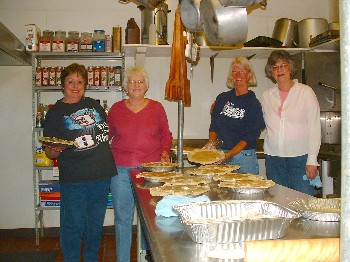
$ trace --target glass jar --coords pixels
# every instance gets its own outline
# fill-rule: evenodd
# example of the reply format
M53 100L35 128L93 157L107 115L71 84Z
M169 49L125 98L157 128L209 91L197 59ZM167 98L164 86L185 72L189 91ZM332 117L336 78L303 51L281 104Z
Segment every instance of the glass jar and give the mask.
M52 48L52 43L54 32L49 30L45 30L44 32L43 30L43 34L40 39L39 44L39 51L42 52L51 52Z
M69 52L78 52L79 42L79 32L77 31L69 31L68 34L68 36L66 40L66 51Z
M65 31L57 30L59 31L55 31L55 36L53 37L52 48L52 52L65 52L66 36L66 31Z
M93 39L93 51L98 52L104 52L105 50L105 31L103 30L94 30Z
M79 45L79 51L82 52L91 52L93 50L92 45L93 47L93 42L92 33L86 32L82 32L81 35Z

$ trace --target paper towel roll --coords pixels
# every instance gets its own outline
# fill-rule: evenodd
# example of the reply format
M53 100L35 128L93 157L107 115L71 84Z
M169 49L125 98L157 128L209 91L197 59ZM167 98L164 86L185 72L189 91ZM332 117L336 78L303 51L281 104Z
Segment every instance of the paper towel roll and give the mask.
M156 43L156 34L157 36L156 29L156 25L154 24L150 24L149 27L149 44L151 45L155 45Z

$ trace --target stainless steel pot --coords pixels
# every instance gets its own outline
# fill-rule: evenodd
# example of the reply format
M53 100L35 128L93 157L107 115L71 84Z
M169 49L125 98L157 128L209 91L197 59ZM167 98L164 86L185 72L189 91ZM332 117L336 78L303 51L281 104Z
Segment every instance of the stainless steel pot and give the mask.
M298 47L303 47L308 49L311 38L312 38L328 30L328 23L326 19L320 18L307 18L309 19L305 19L298 22L298 30L299 40Z
M182 22L186 29L187 29L191 32L196 32L203 31L203 24L200 18L200 11L199 9L201 0L182 0L180 4L180 13Z
M298 38L298 22L294 20L286 18L279 18L275 23L274 29L273 31L272 38L276 39L282 42L282 46L287 47L295 47L297 46Z
M230 45L244 42L246 38L248 27L248 19L247 12L245 7L225 6L222 5L219 0L201 0L200 5L200 9L201 19L203 23L203 30L207 38L211 45Z

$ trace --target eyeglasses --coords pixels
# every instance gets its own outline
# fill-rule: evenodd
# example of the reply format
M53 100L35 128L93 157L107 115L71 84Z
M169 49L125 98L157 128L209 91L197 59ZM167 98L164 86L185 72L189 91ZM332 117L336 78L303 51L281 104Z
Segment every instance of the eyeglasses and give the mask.
M287 64L281 64L280 66L276 65L272 66L272 71L276 71L280 70L283 71L289 67L289 65Z
M139 84L143 84L145 82L141 80L130 80L126 83L131 84L137 84L135 83Z

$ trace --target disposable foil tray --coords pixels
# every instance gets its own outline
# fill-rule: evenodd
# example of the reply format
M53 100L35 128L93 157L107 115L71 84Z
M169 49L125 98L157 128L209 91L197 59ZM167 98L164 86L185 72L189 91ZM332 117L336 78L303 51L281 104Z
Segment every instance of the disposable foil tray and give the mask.
M334 222L335 221L340 221L340 214L341 202L340 198L328 198L330 199L322 198L311 198L307 200L297 200L290 203L289 202L289 206L297 210L303 217L311 220L324 221Z
M184 226L187 233L194 242L201 243L225 243L240 242L250 240L261 240L282 238L285 234L287 228L293 219L300 217L299 213L291 209L283 207L275 203L271 202L255 200L228 200L226 201L220 201L204 202L181 204L176 205L172 208L179 213L180 220Z

